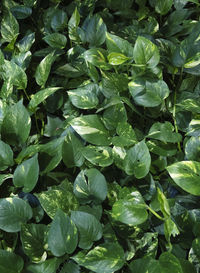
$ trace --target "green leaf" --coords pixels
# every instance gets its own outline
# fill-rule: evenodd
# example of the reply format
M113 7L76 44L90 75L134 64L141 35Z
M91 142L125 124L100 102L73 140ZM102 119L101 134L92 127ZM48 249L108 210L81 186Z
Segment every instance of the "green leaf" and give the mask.
M128 60L130 59L124 55L120 53L117 53L113 52L109 54L107 58L108 58L109 64L114 65L118 65L122 64Z
M177 152L177 148L175 144L172 144L164 143L160 141L155 140L151 140L146 143L148 148L150 152L160 156L169 156L167 157L174 156Z
M142 257L144 258L136 259L130 263L129 267L132 273L136 272L138 273L142 273L146 272L151 273L158 273L162 272L160 271L161 269L158 261L150 257Z
M3 140L5 140L8 144L13 145L17 145L25 143L29 135L31 126L31 121L30 116L27 110L24 106L22 100L9 107L4 117L1 129L1 135Z
M125 261L124 252L122 248L119 244L115 243L105 243L95 247L95 248L91 250L85 255L85 252L80 252L71 258L74 260L80 265L94 272L99 273L112 273L118 270L123 266Z
M55 60L54 52L51 52L43 59L37 67L35 75L35 77L37 84L44 88L47 80L49 76L51 68L52 65Z
M200 137L192 137L186 142L185 149L185 153L187 160L190 160L199 161L200 157Z
M57 8L55 11L51 20L51 28L56 32L58 32L64 30L66 28L67 30L67 24L68 18L66 12Z
M51 95L60 89L62 88L60 87L51 87L49 88L43 89L39 91L35 94L31 96L31 99L28 106L30 110L31 109L34 109L41 103Z
M112 154L112 150L110 147L106 147L89 145L82 149L82 153L84 157L94 165L102 167L106 167L112 164L113 162Z
M169 95L169 89L167 85L163 80L159 80L155 82L145 81L147 82L141 81L137 81L137 80L129 83L129 90L135 102L139 105L146 107L155 107L161 105L164 99L166 99Z
M32 272L33 273L42 273L40 272L47 273L55 273L59 266L63 261L63 259L61 258L52 258L38 264L30 264L27 266L27 270Z
M14 164L13 157L13 152L9 145L0 140L0 152L1 150L0 157L0 171L3 171Z
M107 32L106 35L106 45L108 49L109 52L112 53L110 52L120 53L128 57L133 57L134 53L134 49L130 43L126 40L121 38L121 37L111 34Z
M171 177L177 185L187 192L191 194L199 196L200 194L200 178L199 180L200 174L200 163L195 161L181 161L173 164L167 167L167 171L168 171Z
M106 34L107 29L101 17L97 14L93 15L95 16L88 16L84 22L82 28L79 28L78 31L79 35L81 39L84 43L89 43L89 46L92 47L98 47L105 42Z
M1 272L6 273L21 273L24 265L24 262L22 258L18 255L9 251L8 251L1 249L0 250L0 268Z
M80 267L78 265L71 261L67 262L69 263L64 264L64 265L61 270L60 273L67 273L65 272L70 273L80 273ZM192 271L191 273L193 273Z
M137 143L137 138L135 133L131 125L126 122L119 122L116 129L116 133L120 136L116 136L112 138L112 143L116 146L120 147L131 146Z
M95 201L96 203L100 203L104 201L106 197L107 193L107 184L104 176L101 172L94 168L90 169L82 170L78 175L75 180L74 185L74 193L79 200L85 202Z
M84 159L83 155L82 154L82 148L84 147L82 141L74 134L70 132L69 132L66 137L64 143L63 141L62 150L62 158L65 165L69 168L71 168L75 166L79 167L83 165Z
M165 142L174 143L179 142L182 140L182 136L178 133L174 132L174 128L172 124L169 122L159 123L161 122L155 122L151 127L147 136L145 137L155 139Z
M28 52L35 41L35 33L33 32L29 34L24 36L20 41L16 43L16 47L18 48L20 52Z
M150 68L154 68L159 63L160 57L158 49L156 45L146 38L141 36L139 36L136 41L134 48L134 52L133 56L136 64L145 65L146 65Z
M11 42L16 40L19 34L19 25L17 21L14 16L13 16L11 12L7 12L5 16L3 16L3 18L1 22L1 34L3 39L7 42Z
M131 193L126 196L126 197L115 202L112 208L112 216L115 221L118 221L128 225L139 225L146 221L148 217L148 214L146 209L146 205L141 195L138 191L132 191Z
M16 197L11 198L10 197L6 198L0 199L0 209L1 213L0 224L0 229L1 229L7 232L17 232L21 230L21 226L22 224L27 222L28 220L32 218L32 210L28 203L25 201Z
M13 177L13 175L11 174L0 174L0 185L2 185L4 181Z
M70 100L74 106L80 109L91 109L96 108L99 102L98 97L98 85L94 84L91 83L79 88L73 90L69 90L68 93Z
M161 254L159 258L159 262L161 267L161 271L159 272L168 273L172 272L175 273L183 273L182 268L178 259L172 254L168 252L165 252Z
M77 31L78 26L80 22L80 15L78 11L77 7L76 7L68 23L68 31L70 40L75 41L79 39Z
M183 100L179 103L177 103L178 108L179 108L184 111L189 111L195 113L200 113L200 100L198 99L192 99L188 98L188 99Z
M33 158L28 159L16 167L13 177L13 184L17 187L23 187L22 191L23 190L25 192L29 192L33 190L37 183L39 174L38 153L32 157Z
M69 254L73 253L77 246L78 242L78 236L77 229L75 225L71 219L61 210L58 210L56 213L50 226L50 229L48 233L48 244L50 249L54 256L58 256L56 257L62 256L67 253L68 254Z
M144 177L148 174L150 168L151 162L151 157L147 146L143 140L128 150L127 154L124 161L124 165L125 171L128 175L132 175L134 174L136 178L140 179Z
M28 17L32 14L32 9L29 7L21 5L17 5L11 8L12 15L13 14L14 15L16 19L24 19Z
M105 70L109 70L111 67L107 62L107 53L104 49L98 48L93 48L88 50L83 53L83 58L84 58L86 62L88 62L101 69Z
M70 121L70 124L77 133L84 139L90 143L96 145L109 145L111 141L109 134L109 133L104 126L100 119L97 115L83 115L85 116L75 118Z
M90 249L92 246L94 241L97 241L101 239L102 235L102 227L100 223L96 218L96 217L86 212L78 211L72 211L71 214L71 218L77 227L79 234L79 242L78 246L83 249Z
M17 89L22 89L22 90L26 89L27 85L27 76L23 69L21 67L14 63L15 62L5 60L3 66L2 65L3 73L3 77L5 81L8 80L9 80L11 84L17 87Z
M24 252L33 262L39 262L47 257L47 254L45 250L45 246L46 242L45 238L47 231L47 226L43 224L35 224L31 223L33 224L24 224L21 229L20 236Z
M43 38L44 41L51 47L57 49L61 49L65 48L67 41L67 39L65 35L58 33L51 33L53 34L49 34L44 37Z
M57 210L60 209L62 210L66 213L68 213L72 210L76 210L78 207L78 203L73 193L69 191L66 191L58 189L50 189L50 190L39 193L37 196L41 204L41 205L47 214L53 219L55 215Z
M162 15L163 15L167 14L170 10L173 4L173 0L168 0L163 2L162 0L156 0L155 3L156 3L155 8L156 12Z

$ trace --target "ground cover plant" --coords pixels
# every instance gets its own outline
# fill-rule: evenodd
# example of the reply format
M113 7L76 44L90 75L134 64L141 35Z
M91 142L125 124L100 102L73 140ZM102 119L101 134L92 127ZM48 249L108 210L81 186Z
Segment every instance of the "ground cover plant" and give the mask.
M0 214L0 272L5 273L93 273L110 273L114 272L135 273L191 273L200 272L200 76L200 5L198 0L125 0L46 1L34 0L2 0L0 10Z

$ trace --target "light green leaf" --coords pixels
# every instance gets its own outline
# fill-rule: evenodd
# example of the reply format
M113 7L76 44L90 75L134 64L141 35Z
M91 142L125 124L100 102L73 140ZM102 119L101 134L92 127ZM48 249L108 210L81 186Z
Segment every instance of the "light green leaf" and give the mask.
M24 224L21 229L20 236L24 252L33 262L37 263L44 259L46 259L47 255L45 248L46 241L45 238L47 231L47 226L43 224L35 224L31 223L33 224Z
M60 209L62 210L66 213L68 213L72 210L76 210L78 207L78 203L73 193L69 191L66 191L58 189L50 189L50 190L39 193L37 196L41 204L41 205L47 214L53 219L55 215L57 210Z
M0 171L2 171L8 168L8 167L13 165L14 164L13 157L13 152L9 145L0 140L0 152L1 150L0 155Z
M30 110L31 109L34 109L47 98L51 95L63 87L51 87L49 88L43 89L39 91L35 94L31 96L31 99L28 106Z
M26 89L27 85L27 76L23 69L21 67L14 63L15 62L5 60L3 66L2 65L3 73L3 77L5 81L7 80L11 81L9 82L18 88L16 89Z
M93 201L97 203L100 203L104 201L106 197L107 193L107 183L104 176L101 172L94 168L90 169L82 170L78 175L75 180L74 185L74 192L75 196L84 202L88 202Z
M30 271L32 272L30 273L55 273L57 270L59 266L63 261L63 259L61 258L52 258L38 264L31 264L27 266L27 270Z
M167 167L167 171L168 171L171 177L177 185L187 192L194 195L200 196L200 178L199 180L200 174L200 162L192 161L181 161L173 164Z
M107 32L106 35L106 45L110 53L113 52L120 53L128 57L133 57L134 53L134 49L130 43L126 40L121 38L121 37L111 34Z
M132 175L134 174L136 178L140 179L144 177L148 174L150 168L151 162L151 157L147 146L143 140L128 150L127 154L124 161L124 165L125 171L128 175Z
M91 83L79 88L72 90L70 90L67 92L69 97L71 101L74 106L80 109L91 109L96 108L99 102L98 97L98 85L94 84Z
M120 136L116 136L112 138L112 143L116 146L120 147L131 146L137 143L137 138L135 133L131 125L126 122L119 122L116 129L116 133Z
M30 116L27 110L24 106L21 99L21 101L19 101L15 104L9 107L4 117L1 129L1 135L3 140L4 140L11 145L17 145L25 143L29 135L31 126L31 121Z
M112 150L110 147L106 147L89 145L82 149L82 153L84 157L94 165L102 167L106 167L112 164L113 162L112 154Z
M1 34L3 39L7 42L11 42L16 40L18 35L19 35L19 25L17 21L14 16L13 16L11 12L7 12L5 16L3 18L1 22Z
M136 41L134 48L134 59L136 64L145 65L146 65L151 68L154 68L159 63L160 57L158 49L156 45L146 38L141 36L139 36Z
M48 233L48 245L50 249L54 256L58 256L56 257L62 256L67 253L68 254L69 254L73 253L77 246L78 242L78 234L77 229L75 225L71 219L61 210L59 209L56 213L52 222L50 226L50 229Z
M108 130L107 131L100 119L97 115L85 115L72 119L70 122L70 124L77 133L84 139L90 143L97 145L109 145L111 141Z
M99 273L112 273L118 270L124 265L125 261L124 252L122 248L119 244L115 243L105 243L98 246L91 250L85 255L85 252L80 252L71 258L74 260L80 265L94 272Z
M120 53L113 52L109 54L107 58L108 58L109 64L114 65L118 65L122 64L128 60L130 59L124 55Z
M21 230L21 226L22 224L27 222L28 220L32 218L32 210L28 203L25 201L19 198L16 197L10 198L11 197L7 198L0 199L0 210L1 214L0 223L0 229L1 229L7 232L17 232Z
M49 76L51 68L52 65L55 60L54 52L51 52L43 59L37 67L36 70L35 77L37 84L44 88L47 80Z
M67 39L65 35L58 33L53 33L46 35L43 39L47 44L53 48L60 49L61 49L65 48L67 41Z
M13 177L13 184L17 187L23 187L23 189L21 189L25 192L29 192L33 190L37 183L39 174L39 168L38 157L38 153L31 158L26 160L16 167Z
M0 271L3 273L21 273L24 265L24 261L23 261L22 257L19 256L14 253L1 249L0 250Z
M169 122L167 121L163 123L157 122L152 125L147 136L145 137L155 139L165 142L174 143L179 142L182 140L182 136L178 133L174 132L174 128L172 124Z
M115 202L112 208L112 216L115 221L118 221L128 225L139 225L146 221L148 217L148 214L146 209L146 205L141 195L138 191L133 191L124 198L119 200Z
M161 272L166 273L174 272L172 273L183 273L181 265L178 259L171 253L167 252L163 252L160 256L159 258L159 262L161 269L160 273Z
M83 249L90 249L92 246L94 241L97 241L101 239L102 235L102 227L100 223L96 218L96 217L86 212L78 211L72 211L71 214L71 218L72 220L75 224L76 225L79 232L79 242L78 246Z

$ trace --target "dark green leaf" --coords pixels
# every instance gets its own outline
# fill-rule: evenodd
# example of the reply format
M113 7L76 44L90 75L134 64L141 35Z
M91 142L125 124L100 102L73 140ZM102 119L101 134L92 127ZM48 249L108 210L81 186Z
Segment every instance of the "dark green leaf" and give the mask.
M21 273L22 269L23 269L24 263L23 258L18 255L17 255L14 253L1 249L0 250L0 268L1 272L6 273Z
M13 165L14 164L13 157L13 152L9 145L0 140L0 152L1 150L0 157L0 171L2 171L8 168L8 167Z
M54 33L46 35L43 39L47 44L53 48L56 48L61 49L65 48L67 42L67 38L63 34L57 33Z

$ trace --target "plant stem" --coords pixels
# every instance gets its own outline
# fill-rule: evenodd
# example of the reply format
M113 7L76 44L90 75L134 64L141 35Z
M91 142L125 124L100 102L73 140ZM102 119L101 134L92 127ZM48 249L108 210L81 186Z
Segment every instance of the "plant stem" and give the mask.
M153 214L159 219L163 221L166 220L157 213L150 207L147 205L147 209L149 209L149 211Z

